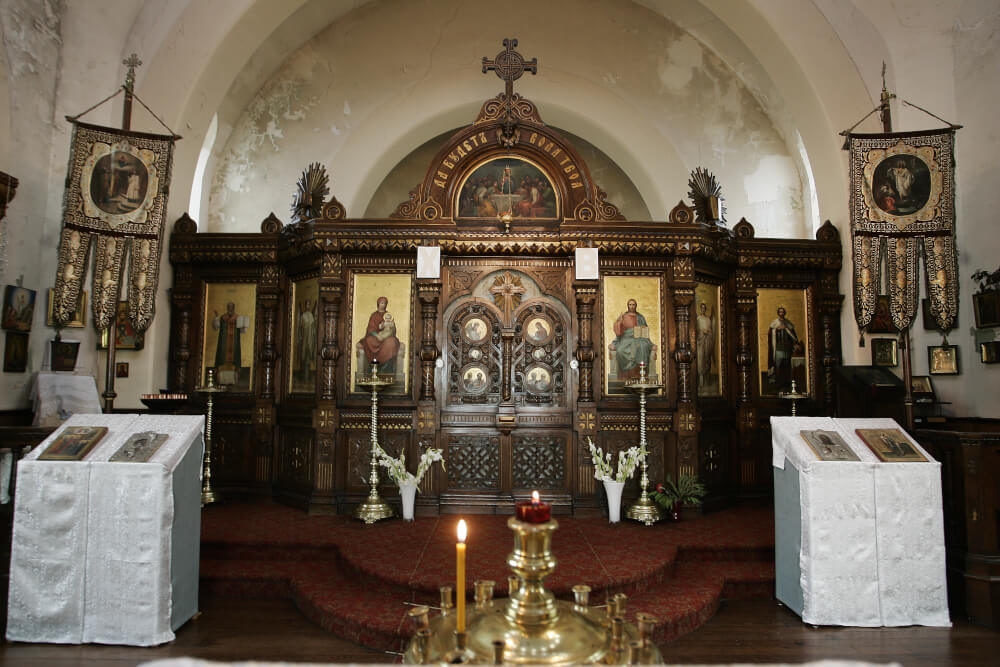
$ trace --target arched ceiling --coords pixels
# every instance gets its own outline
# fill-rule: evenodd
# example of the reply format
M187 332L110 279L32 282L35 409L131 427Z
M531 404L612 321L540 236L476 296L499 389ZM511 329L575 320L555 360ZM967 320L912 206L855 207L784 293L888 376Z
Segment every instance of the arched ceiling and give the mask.
M347 137L328 155L303 157L298 169L313 158L325 161L333 176L334 190L352 215L360 215L378 184L397 162L432 135L470 121L480 102L498 91L500 82L473 70L480 57L498 52L500 37L518 35L524 55L540 57L545 83L522 78L518 88L537 103L545 120L588 139L625 169L657 216L686 194L687 172L700 164L718 172L728 195L744 188L728 156L716 153L726 137L681 137L660 126L676 111L669 105L645 109L629 89L631 60L643 48L642 60L662 62L660 77L664 87L706 70L704 54L699 61L688 44L675 51L641 34L648 22L677 27L736 78L771 123L804 187L800 235L809 235L822 218L846 217L844 170L836 134L870 109L871 95L831 24L813 3L790 0L739 3L717 0L679 3L645 0L624 5L606 0L569 3L556 22L544 20L544 9L532 3L508 2L508 14L498 16L493 3L426 2L422 3L244 0L228 4L224 15L209 3L170 1L145 3L124 53L140 43L147 66L140 73L139 88L153 107L165 112L189 139L180 145L175 166L173 206L185 201L204 133L214 113L220 114L216 159L242 114L268 82L325 30L346 44L360 32L377 38L373 48L414 54L398 66L396 95L383 95L365 122L356 121ZM281 196L271 206L281 217L297 173L267 175L280 185ZM356 78L359 90L371 71L363 65L336 75ZM604 71L580 70L580 63L606 62ZM177 95L176 77L183 76L185 95ZM425 22L418 31L410 11L417 12ZM635 132L613 131L615 121ZM748 150L746 145L731 145L733 154Z

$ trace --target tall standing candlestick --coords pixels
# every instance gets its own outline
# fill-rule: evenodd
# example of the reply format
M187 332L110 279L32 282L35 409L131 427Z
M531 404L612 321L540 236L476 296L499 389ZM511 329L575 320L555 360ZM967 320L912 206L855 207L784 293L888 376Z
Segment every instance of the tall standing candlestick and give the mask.
M458 524L456 550L456 598L457 606L456 631L464 634L466 621L465 612L465 580L466 546L467 528L465 520L460 520Z

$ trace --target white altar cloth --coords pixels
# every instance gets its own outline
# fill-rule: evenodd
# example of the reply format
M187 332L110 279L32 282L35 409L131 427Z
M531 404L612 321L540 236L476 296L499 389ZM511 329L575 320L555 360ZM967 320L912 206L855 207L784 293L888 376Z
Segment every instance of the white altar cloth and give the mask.
M196 612L200 515L201 435L205 418L196 416L86 415L76 415L19 462L12 543L7 638L14 641L154 645L174 639L173 631ZM108 426L108 432L83 461L38 461L38 457L67 426ZM141 431L169 433L169 437L147 463L111 463L107 461L132 434Z
M773 464L775 469L776 559L776 595L809 624L867 626L950 625L947 603L940 467L916 442L910 441L929 461L925 463L881 463L856 434L856 428L901 428L891 419L839 419L808 417L772 417ZM798 432L813 429L837 430L861 461L857 462L819 461Z

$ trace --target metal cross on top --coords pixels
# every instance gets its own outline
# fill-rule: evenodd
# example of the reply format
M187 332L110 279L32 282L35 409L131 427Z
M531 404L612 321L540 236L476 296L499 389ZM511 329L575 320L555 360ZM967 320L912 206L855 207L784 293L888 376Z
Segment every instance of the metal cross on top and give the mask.
M513 311L520 303L521 297L526 291L519 276L512 275L508 270L501 275L496 277L489 291L493 296L495 304L502 309L504 313L505 325L509 326Z
M513 82L522 76L525 71L530 71L533 75L537 74L537 59L533 57L532 61L525 61L521 54L514 50L518 46L518 41L515 37L502 40L505 50L498 53L495 59L491 61L484 57L482 63L482 72L495 71L498 77L504 80L506 84L505 90L508 102L513 98Z

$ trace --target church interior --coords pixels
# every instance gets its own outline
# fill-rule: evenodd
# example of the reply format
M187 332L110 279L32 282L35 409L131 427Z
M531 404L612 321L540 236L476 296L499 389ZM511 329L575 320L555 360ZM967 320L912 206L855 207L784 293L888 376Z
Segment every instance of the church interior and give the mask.
M495 3L482 0L98 0L0 0L0 277L4 346L0 390L5 642L0 662L197 665L203 660L338 663L801 663L822 660L983 665L1000 644L1000 238L989 226L1000 201L992 169L1000 139L992 110L1000 100L1000 9L993 0L866 3L855 0L599 0Z

